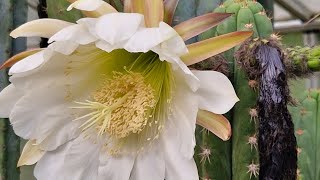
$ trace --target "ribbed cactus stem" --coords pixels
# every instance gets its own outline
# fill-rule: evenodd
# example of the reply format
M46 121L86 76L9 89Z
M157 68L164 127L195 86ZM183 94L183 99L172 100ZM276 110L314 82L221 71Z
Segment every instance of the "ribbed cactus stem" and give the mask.
M248 77L245 71L239 67L238 63L235 63L234 54L235 49L229 51L223 54L228 60L230 69L230 73L232 81L240 101L234 107L232 115L232 127L233 131L232 142L232 179L239 180L257 179L260 166L259 165L259 159L257 149L255 146L257 142L255 136L257 135L256 130L258 123L258 115L256 102L257 102L259 84L253 77ZM272 23L261 4L255 1L249 0L226 0L224 3L214 10L214 12L227 13L234 13L231 17L215 28L201 35L202 37L207 38L211 35L221 35L236 31L250 30L254 31L254 38L258 38L262 39L269 38L273 31Z
M244 71L240 69L234 59L234 49L232 49L223 54L228 61L230 73L229 74L240 100L236 105L230 114L229 119L232 120L232 145L231 154L232 162L231 177L219 178L222 179L231 179L240 180L257 179L258 175L259 167L257 148L257 142L255 137L256 133L257 117L256 102L259 83L253 79L249 79L246 75ZM227 0L213 11L219 13L233 13L233 15L215 28L213 28L198 37L202 39L206 39L214 36L221 35L236 31L249 30L253 30L255 33L255 37L260 37L259 34L263 38L270 36L272 32L272 25L270 20L266 15L262 6L255 1L247 0ZM214 150L222 150L227 146L216 146ZM223 151L228 152L228 148Z
M224 142L213 134L199 127L196 132L197 138L197 144L195 156L199 171L199 175L201 180L229 180L232 178L231 165L231 141ZM224 73L228 74L229 70L228 67L228 63L224 57L220 56L215 56L193 66L192 68L203 70L215 70ZM196 14L199 15L210 12L222 2L219 0L197 0L196 9ZM197 37L199 41L215 36L214 34L209 31ZM230 113L225 117L231 118ZM184 6L179 7L184 9Z
M0 7L1 11L0 14L1 22L0 41L1 39L0 48L0 63L2 63L11 56L12 45L12 40L8 35L11 30L12 30L13 26L13 2L8 0L2 0L4 1L0 1ZM1 119L0 122L0 160L1 162L0 167L0 171L1 179L6 179L6 175L7 157L5 149L6 149L6 137L7 119ZM9 84L6 70L1 70L0 73L1 73L0 78L0 86L1 90Z
M27 1L25 0L18 1L4 0L0 1L0 5L1 13L0 11L1 24L0 41L1 39L0 50L0 62L1 64L7 59L11 56L22 51L26 49L26 38L21 38L13 41L9 35L11 30L17 27L26 22L27 14ZM19 174L19 170L17 167L17 163L20 153L20 140L14 133L10 124L7 119L0 122L0 134L1 136L0 145L2 149L0 150L1 154L1 165L0 169L1 179L5 179L12 180L10 179L18 180L20 175ZM0 89L2 89L9 84L6 70L1 70L1 80Z
M320 118L319 114L320 106L319 107L320 99L320 89L311 89L304 92L297 93L295 97L299 102L297 106L291 107L290 108L293 118L295 125L295 133L297 137L298 145L297 151L298 155L298 169L297 173L298 175L298 180L316 180L320 179L320 157L319 153L320 145Z

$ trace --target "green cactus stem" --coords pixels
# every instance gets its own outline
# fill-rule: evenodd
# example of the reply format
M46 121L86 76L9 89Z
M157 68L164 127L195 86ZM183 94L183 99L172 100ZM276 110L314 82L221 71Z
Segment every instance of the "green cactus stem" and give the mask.
M245 71L241 70L235 61L234 56L235 49L232 49L223 54L228 61L230 72L230 78L240 99L240 102L238 102L230 114L229 119L232 120L232 147L231 151L232 173L231 177L225 179L245 180L258 178L259 164L259 159L257 149L257 144L256 129L258 116L256 106L257 92L257 88L259 84L255 79L251 79L246 75ZM255 1L247 0L227 0L213 11L219 13L233 13L233 15L215 28L213 28L206 32L199 35L200 40L237 31L250 30L254 31L254 37L266 38L270 36L273 30L271 21L264 11L262 5ZM213 173L219 174L220 169L216 167L211 166ZM215 149L222 149L226 147L219 146ZM225 159L226 162L230 159Z
M298 106L292 107L290 109L293 116L294 121L295 125L295 132L297 137L298 145L297 151L298 153L298 172L297 170L299 180L316 180L320 179L320 157L319 153L320 145L320 121L319 117L320 90L311 89L299 94L295 97L299 100Z
M229 141L225 142L220 139L216 136L207 130L198 126L196 132L196 136L197 144L195 154L195 159L198 167L199 173L200 178L206 179L227 179L225 180L231 179L232 175L231 170L231 142ZM227 65L224 59L219 59L219 57L215 57L209 59L202 63L194 65L193 67L200 70L214 70L222 72L227 72ZM230 113L225 116L228 118L232 117Z
M173 25L180 24L178 23L183 22L196 16L196 11L197 11L196 7L197 3L198 0L179 0L175 14L173 18ZM196 38L192 38L186 42L187 44L196 42Z
M11 45L12 41L8 34L11 30L13 25L12 21L13 23L12 2L10 1L0 1L0 7L2 11L0 13L0 18L2 19L1 23L0 40L1 38L0 49L0 60L2 64L6 59L10 57L11 53ZM1 159L0 168L0 179L6 179L6 162L5 157L6 159L5 148L5 137L6 123L7 119L0 119L0 161ZM0 70L0 86L1 90L9 84L6 70Z
M49 18L53 18L63 20L70 22L75 22L79 19L83 17L82 13L78 10L74 9L69 12L67 11L67 7L71 4L66 0L46 0L47 4L47 13Z
M289 69L293 77L294 76L302 77L306 76L315 71L320 71L320 46L312 47L314 48L306 47L302 47L296 46L298 47L288 48L286 50L287 59L286 65Z
M26 38L21 38L16 40L12 40L9 36L10 31L15 28L26 22L27 14L27 4L26 0L4 0L0 2L0 18L2 19L0 37L1 41L0 48L0 63L2 63L11 56L25 50L26 46ZM1 160L1 165L0 169L1 179L15 180L19 180L19 169L17 168L17 164L20 153L20 139L15 135L11 126L7 119L3 119L0 123L0 129L1 141L0 139L1 152L0 156ZM9 84L6 70L1 70L1 74L0 89L2 89Z
M3 10L0 12L0 16L2 20L1 24L2 26L0 36L1 41L0 48L0 60L2 64L6 59L10 57L11 53L11 46L12 40L8 35L8 33L12 30L13 22L12 2L10 1L1 1L0 4L0 8ZM6 128L7 122L6 124L7 119L1 119L0 122L0 158L1 162L0 167L0 171L1 179L5 179L6 177L6 158L5 147L6 139L5 134ZM0 86L1 90L9 84L6 70L1 70L0 82Z
M257 112L256 101L258 96L257 91L259 83L254 79L247 76L244 70L240 69L239 65L235 63L234 54L234 49L225 53L224 56L228 59L231 71L232 80L236 91L241 101L237 103L233 110L232 119L232 127L233 131L232 142L232 175L233 179L239 180L258 179L259 163L259 159L257 150L255 147L256 143L256 131L258 115ZM261 4L255 1L247 0L227 0L213 12L222 12L233 13L234 15L224 22L216 27L215 32L210 32L216 35L226 34L235 31L251 30L254 31L254 38L260 38L262 39L270 37L273 31L272 24L269 17L266 14Z
M254 78L249 79L244 70L240 69L239 65L235 62L234 55L235 49L232 49L223 54L228 61L229 67L229 74L240 100L234 108L231 116L229 117L232 121L232 157L232 178L226 178L228 179L245 180L258 178L259 166L259 160L257 148L257 142L256 129L258 117L256 106L257 95L259 83ZM199 39L206 39L211 37L225 34L236 31L250 30L254 31L254 37L263 39L270 37L273 31L271 20L266 14L261 4L255 1L249 0L227 0L213 11L219 13L234 13L231 17L216 27L211 29L208 31L199 35ZM220 147L221 150L226 147Z
M195 158L198 168L199 175L200 179L209 180L217 179L218 180L228 180L232 178L231 165L231 141L223 141L213 134L205 129L197 126L196 135L197 144L195 154ZM221 72L227 75L229 74L228 64L226 60L223 56L215 56L208 59L191 67L200 70L213 70ZM196 12L197 16L210 12L220 4L220 0L197 0L197 6ZM206 39L206 37L202 35L198 37L198 41ZM230 112L226 117L231 118ZM209 34L208 38L214 36Z

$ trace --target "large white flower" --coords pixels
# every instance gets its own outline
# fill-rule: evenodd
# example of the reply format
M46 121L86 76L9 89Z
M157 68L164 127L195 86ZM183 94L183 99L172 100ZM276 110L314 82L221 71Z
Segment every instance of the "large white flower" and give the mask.
M195 144L194 134L198 110L210 114L198 122L202 125L206 124L210 115L226 113L238 100L230 81L220 73L212 71L190 71L185 63L189 61L195 62L204 59L213 53L192 51L192 44L189 50L184 43L185 37L190 38L188 34L183 35L164 22L159 21L157 27L146 27L144 15L135 13L117 13L105 3L96 0L91 2L95 5L89 7L86 0L74 2L71 6L82 10L93 11L93 14L108 13L97 18L82 18L75 24L50 19L31 22L12 32L13 37L36 35L50 37L51 46L31 55L13 65L9 72L11 84L0 93L0 117L9 117L16 134L29 141L24 149L19 165L26 165L36 163L35 176L41 180L59 179L64 180L145 180L194 180L199 179L196 167L192 157ZM244 37L236 42L239 43L249 36ZM220 131L218 128L211 131ZM186 59L184 63L181 58ZM196 33L200 33L198 28Z

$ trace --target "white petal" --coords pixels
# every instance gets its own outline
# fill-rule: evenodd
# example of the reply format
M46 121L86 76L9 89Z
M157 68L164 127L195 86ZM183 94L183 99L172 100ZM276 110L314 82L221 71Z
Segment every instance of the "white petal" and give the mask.
M64 93L62 88L56 88L54 83L52 81L52 85L45 88L44 87L37 89L32 89L26 94L17 102L13 108L9 117L14 130L16 134L25 139L36 139L36 140L44 138L51 133L62 126L70 122L74 119L70 111L71 104L66 104L64 98L65 98Z
M38 162L35 167L34 171L34 175L37 179L38 180L58 180L56 179L63 180L68 180L64 178L63 170L64 166L63 167L66 154L71 144L70 143L66 143L60 147L56 150L55 151L47 152L45 154Z
M135 156L131 155L110 156L106 153L105 152L100 154L100 160L99 173L98 180L128 180L133 167Z
M83 14L88 17L99 17L106 14L111 13L118 13L118 12L114 7L107 3L101 0L78 0L71 4L67 9L69 11L73 8L75 8L81 10L82 10ZM71 0L73 1L75 0Z
M165 180L199 180L197 168L193 158L188 158L180 154L178 143L179 145L178 140L180 140L175 137L175 134L166 134L163 141L163 146L165 155L166 171L166 175Z
M133 169L130 178L130 180L164 180L165 178L165 163L163 151L163 148L159 142L156 146L156 144L150 149L146 150L146 152L144 152L138 155L137 159L135 161Z
M93 180L97 179L99 163L99 157L100 147L101 146L96 143L94 144L93 140L89 138L86 138L82 136L81 136L71 142L71 145L66 154L64 161L64 166L63 164L64 171L63 173L66 180L88 180L92 179Z
M127 13L111 13L100 17L96 25L96 33L99 37L112 45L130 38L138 29L140 27L144 25L144 19L142 15L141 14Z
M175 87L171 105L172 110L172 114L167 121L166 128L166 133L170 133L175 134L177 146L177 151L180 151L181 156L189 158L193 156L194 152L194 148L196 143L195 140L195 134L196 120L198 108L198 98L196 94L191 90L182 78L183 78L181 74L175 74Z
M158 45L178 35L174 29L168 25L164 23L160 23L160 26L157 28L142 28L137 31L130 39L124 48L130 52L146 52Z
M148 52L150 49L159 55L160 60L167 61L173 64L173 67L176 71L179 67L185 74L185 81L187 81L190 87L194 91L198 90L199 85L198 78L194 76L187 66L182 62L179 56L188 52L186 46L181 38L174 29L165 23L161 22L159 28L140 28L129 40L123 48L130 52Z
M213 71L193 71L193 72L200 80L200 87L197 92L197 93L199 97L199 109L210 111L217 114L223 114L227 112L233 107L235 103L239 101L239 100L231 83L227 77L221 73Z
M79 45L80 44L69 41L58 41L53 43L48 46L48 49L50 49L54 51L58 52L65 55L69 55L73 53L79 46Z
M41 67L31 70L26 73L22 72L12 73L14 75L10 77L10 81L17 87L21 90L27 92L32 89L47 88L47 86L52 86L49 84L55 84L55 86L59 85L61 88L61 90L65 90L66 85L80 85L78 82L88 78L96 74L97 65L93 64L88 68L89 63L96 59L99 54L97 53L98 49L93 46L80 46L76 52L71 55L67 56L63 54L52 51L52 48L56 50L54 46L46 49L44 53L44 59ZM77 70L71 74L66 74L66 67L72 68L72 70ZM73 51L74 47L64 47L68 51ZM32 64L34 62L30 59L30 67ZM69 41L64 43L69 46ZM72 76L67 79L67 75ZM21 66L23 71L24 66ZM56 42L51 45L57 44ZM65 94L61 94L62 97ZM37 61L36 57L34 60ZM21 69L15 68L19 70ZM71 67L70 62L72 65ZM62 92L66 93L65 91Z
M65 21L54 19L40 19L32 21L31 21L22 25L13 31L11 32L10 36L14 37L12 38L23 37L38 36L42 37L49 38L56 33L62 29L69 26L73 24Z
M8 118L12 109L17 102L21 97L22 96L22 92L21 92L17 89L16 89L14 85L10 84L0 92L0 117L4 118Z
M75 138L81 133L79 127L81 124L74 122L70 122L66 124L61 124L60 127L53 129L53 131L44 138L38 139L37 144L39 144L39 148L46 151L52 151L58 148L58 147L66 142Z
M167 40L161 44L161 50L166 52L169 53L173 53L179 57L189 52L184 41L176 31L175 34L175 35ZM163 29L167 29L171 28L170 26L165 23L161 22L160 24L160 28Z
M85 45L93 42L97 40L97 38L90 34L87 28L83 25L79 24L74 24L76 25L73 25L63 29L51 37L48 42L50 43L54 41L69 41L83 45Z
M100 149L98 145L90 141L86 140L81 136L75 140L67 143L63 145L54 151L47 152L37 164L34 172L35 176L38 180L57 180L55 179L64 180L82 180L97 179L98 168L99 162L99 153Z
M18 74L18 73L22 73L35 69L45 62L45 51L47 50L43 50L24 59L14 64L11 68L9 72L9 75Z
M174 71L179 72L181 75L182 73L183 78L181 78L181 80L186 81L188 85L191 89L191 90L195 92L200 86L200 84L199 80L191 71L181 60L180 58L171 56L165 56L165 54L158 53L161 60L163 60L167 61L171 63ZM164 59L161 59L162 58Z
M75 106L74 101L83 101L96 86L99 80L93 80L97 73L97 68L100 64L90 64L90 69L87 65L99 55L96 48L92 51L91 47L81 47L78 52L68 56L58 53L56 53L39 68L34 72L26 74L15 74L9 79L17 88L25 93L25 94L15 105L10 115L14 130L19 135L27 139L36 139L42 149L48 150L52 150L69 140L74 138L79 132L76 123L82 123L79 121L73 121L77 117L74 115L81 115L81 111L69 108ZM76 70L66 75L67 66Z
M119 46L121 47L121 45L116 45L112 45L109 43L105 41L101 40L102 41L99 41L95 43L96 47L107 52L110 52L114 50L119 48Z
M43 156L45 153L45 151L41 150L38 145L36 145L34 140L31 140L27 142L24 147L18 162L18 167L25 165L32 165L39 161Z
M183 83L185 81L181 81L182 75L177 74L175 79L177 89L174 90L175 92L173 96L172 103L172 116L168 119L166 127L163 134L163 146L165 154L166 168L166 180L197 180L199 179L196 165L192 157L194 153L195 139L194 135L195 131L195 127L198 104L197 97L194 92L189 89L187 84Z
M101 6L102 6L104 2L101 0L77 0L68 7L67 10L68 11L72 10L74 8L81 10L89 11L93 11L97 9Z
M77 23L86 27L87 29L91 34L92 35L96 37L98 37L96 33L96 24L98 20L98 18L82 18L78 20Z

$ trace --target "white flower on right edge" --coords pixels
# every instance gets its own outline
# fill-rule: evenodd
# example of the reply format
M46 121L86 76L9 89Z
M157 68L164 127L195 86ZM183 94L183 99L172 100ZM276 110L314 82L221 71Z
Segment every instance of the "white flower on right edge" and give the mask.
M56 33L51 29L39 33L35 27L44 26L45 20L40 23L31 22L13 31L12 36L47 35L52 43L49 47L14 64L10 70L10 85L0 93L0 117L9 117L16 134L29 141L23 151L18 165L29 165L37 162L35 173L36 178L40 180L161 180L199 180L197 169L193 159L195 140L194 135L198 111L203 111L204 120L213 114L223 114L230 110L238 100L231 83L223 74L213 71L190 71L180 57L188 55L188 50L181 36L165 22L160 21L158 27L146 28L143 15L135 13L114 13L109 11L106 15L96 18L84 18L73 24L50 20L47 22L60 24L65 27ZM95 0L95 7L87 7L91 9L100 8L105 3ZM85 6L79 2L71 6L85 10ZM222 126L215 126L215 131L219 131ZM199 124L213 123L205 120Z

